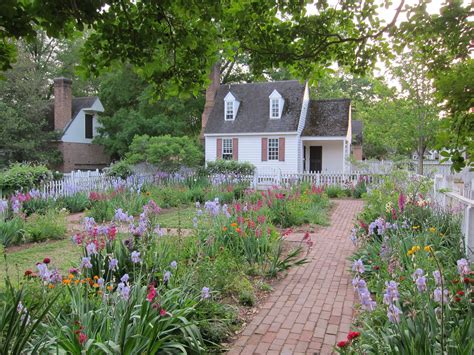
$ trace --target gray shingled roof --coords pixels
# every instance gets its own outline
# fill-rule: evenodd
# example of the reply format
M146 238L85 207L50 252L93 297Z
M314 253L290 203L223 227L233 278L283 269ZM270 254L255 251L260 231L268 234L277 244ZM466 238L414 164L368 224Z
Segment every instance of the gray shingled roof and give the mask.
M294 131L296 132L301 111L305 85L297 81L278 81L274 82L239 84L221 85L218 89L216 94L214 107L211 112L204 132L205 134L220 133L239 133L284 132ZM284 99L284 105L281 119L269 119L269 96L276 89ZM224 98L230 91L240 103L235 120L227 122L224 118Z
M363 138L363 122L358 120L352 120L351 124L352 130L352 143L358 145L362 144Z
M349 121L350 99L329 99L327 100L310 100L305 126L302 133L302 136L346 136L348 129Z
M79 112L83 109L92 107L93 103L99 98L96 96L92 96L90 97L73 97L72 102L71 119L64 129L65 132L69 126ZM53 131L54 127L54 100L52 100L48 108L47 116L48 120L48 128Z

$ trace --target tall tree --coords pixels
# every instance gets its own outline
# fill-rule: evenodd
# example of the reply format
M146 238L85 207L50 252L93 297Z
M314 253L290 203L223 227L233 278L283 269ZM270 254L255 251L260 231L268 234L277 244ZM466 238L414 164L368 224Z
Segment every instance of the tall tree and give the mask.
M57 136L48 129L47 112L49 103L47 99L48 93L48 83L44 80L45 68L37 63L41 62L31 57L31 53L23 46L19 46L17 63L5 73L6 80L0 80L0 119L1 123L0 128L0 165L5 165L13 161L33 161L49 163L57 163L60 159L59 154L50 144L51 140Z
M474 13L471 3L460 0L446 0L440 9L440 14L430 14L427 10L426 2L421 2L410 9L407 20L396 29L394 27L393 37L399 52L403 52L407 46L415 46L428 69L428 74L434 81L439 103L444 106L447 115L443 122L445 129L439 142L439 148L449 148L443 154L452 159L455 170L459 170L466 166L474 167L474 139L473 117L469 110L474 104L473 96L474 78L469 72L472 68L471 52L474 35L474 28L472 24L472 17Z
M263 0L228 0L224 1L206 0L197 3L184 0L166 0L158 2L154 0L129 1L117 0L94 0L72 1L52 0L44 1L36 0L24 1L7 0L0 9L0 34L4 40L0 45L4 55L0 57L4 68L9 65L13 57L9 45L11 38L30 36L40 27L53 37L70 34L74 28L81 30L87 25L92 31L85 44L84 65L91 73L98 74L104 68L109 68L119 63L131 64L149 83L153 84L155 93L197 93L206 86L208 70L219 59L233 59L237 52L247 54L253 71L258 72L281 66L289 66L294 75L306 78L311 75L319 76L333 61L358 73L375 63L378 53L386 48L382 42L382 34L395 24L396 18L404 5L404 0L400 0L393 20L388 24L382 23L377 13L380 4L374 0L363 1L347 0L331 5L326 1L314 2L312 13L308 12L309 1L293 0L285 1Z

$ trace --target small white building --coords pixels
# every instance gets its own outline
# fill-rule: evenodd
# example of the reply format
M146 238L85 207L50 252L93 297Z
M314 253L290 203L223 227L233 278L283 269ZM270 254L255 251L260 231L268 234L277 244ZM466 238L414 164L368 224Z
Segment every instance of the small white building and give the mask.
M203 117L203 133L205 144L205 158L207 162L219 159L230 159L251 163L256 166L258 171L277 170L283 173L320 172L335 172L342 173L349 172L350 166L348 159L351 152L352 135L351 120L351 104L350 99L311 100L308 84L302 84L297 81L279 81L274 82L222 85L208 88L206 107Z

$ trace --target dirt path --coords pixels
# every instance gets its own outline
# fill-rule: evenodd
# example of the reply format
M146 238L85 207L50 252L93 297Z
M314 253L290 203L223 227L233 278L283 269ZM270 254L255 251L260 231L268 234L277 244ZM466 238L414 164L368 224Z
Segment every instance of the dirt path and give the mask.
M359 200L338 200L331 218L331 226L319 228L312 237L314 245L308 255L309 263L291 270L289 274L275 289L271 296L265 301L259 314L249 323L228 354L331 354L337 341L345 338L350 328L353 312L354 296L347 258L353 252L354 248L349 238L354 218L362 208L363 202ZM289 236L289 240L301 240L302 234L295 233Z

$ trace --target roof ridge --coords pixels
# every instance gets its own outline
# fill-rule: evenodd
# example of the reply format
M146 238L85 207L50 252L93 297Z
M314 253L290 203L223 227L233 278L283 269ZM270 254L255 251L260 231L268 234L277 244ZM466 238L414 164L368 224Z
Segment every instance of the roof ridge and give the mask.
M305 85L300 82L300 81L296 79L291 79L293 80L287 80L267 81L262 81L243 83L230 83L220 84L220 86L224 86L241 85L259 85L268 84L281 83L285 83L296 82L302 84L300 85Z
M351 101L351 98L334 98L332 99L310 99L310 101L317 102L334 101Z

